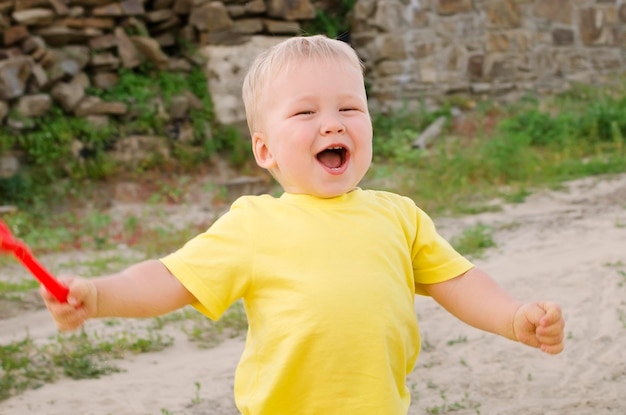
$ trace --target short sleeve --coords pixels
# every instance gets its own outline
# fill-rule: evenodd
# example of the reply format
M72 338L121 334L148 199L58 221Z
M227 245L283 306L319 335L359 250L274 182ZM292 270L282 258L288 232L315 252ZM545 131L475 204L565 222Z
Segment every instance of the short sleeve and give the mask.
M197 301L193 306L212 319L217 320L228 308L233 302L244 296L251 283L253 258L250 241L248 218L245 207L235 203L228 212L221 217L205 232L190 240L182 248L160 260L172 273L195 297Z
M437 233L435 226L431 218L424 212L417 207L417 230L412 251L412 256L416 294L426 295L423 285L442 282L456 277L466 272L474 266L471 262L455 250L442 236Z

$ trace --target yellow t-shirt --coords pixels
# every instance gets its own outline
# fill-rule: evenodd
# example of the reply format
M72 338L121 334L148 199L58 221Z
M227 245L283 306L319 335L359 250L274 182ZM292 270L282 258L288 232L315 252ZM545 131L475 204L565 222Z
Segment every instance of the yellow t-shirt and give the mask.
M414 302L415 293L423 294L422 285L444 281L465 272L473 266L437 234L430 218L409 199L391 193L358 189L334 199L321 199L306 195L283 194L279 199L269 196L244 196L206 232L193 239L178 251L162 259L165 265L198 300L194 306L212 319L217 319L237 299L242 298L249 322L246 344L235 376L235 396L238 408L244 414L263 415L406 414L411 399L404 380L413 368L419 351L420 341Z

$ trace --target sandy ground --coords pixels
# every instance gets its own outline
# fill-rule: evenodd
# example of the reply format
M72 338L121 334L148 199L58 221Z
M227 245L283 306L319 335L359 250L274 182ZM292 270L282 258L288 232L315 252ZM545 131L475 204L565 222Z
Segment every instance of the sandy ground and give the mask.
M538 351L465 326L446 313L429 298L416 298L424 345L417 366L407 379L413 398L410 414L453 414L598 415L626 413L626 175L601 179L593 178L572 182L559 192L542 191L530 197L522 204L505 206L502 212L436 221L445 236L456 235L468 226L479 222L494 227L497 246L475 262L489 272L504 286L521 299L548 299L561 303L566 316L566 350L558 356L547 356ZM92 380L63 380L0 402L0 413L4 415L51 415L71 413L85 415L195 414L218 415L236 414L232 396L233 373L243 346L243 339L230 339L212 349L200 350L182 335L174 333L176 339L173 346L161 352L133 356L118 363L126 371ZM28 333L35 339L54 335L55 330L45 311L36 309L0 321L0 343L21 339Z

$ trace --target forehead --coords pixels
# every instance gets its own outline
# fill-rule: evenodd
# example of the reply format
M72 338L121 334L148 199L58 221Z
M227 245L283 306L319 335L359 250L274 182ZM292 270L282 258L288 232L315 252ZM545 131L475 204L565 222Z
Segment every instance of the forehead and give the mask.
M332 57L302 57L285 62L283 65L277 66L271 74L268 74L262 93L264 94L271 94L275 89L288 84L291 88L298 89L308 89L324 80L332 80L341 79L346 87L352 88L359 87L364 87L364 82L362 70L359 63L347 58L343 56L334 56Z
M312 55L308 56L298 55L291 56L281 62L276 62L272 71L277 75L301 71L305 68L312 65L320 67L328 65L337 69L345 69L356 70L362 77L362 67L358 58L349 56L341 53L332 53L334 54Z

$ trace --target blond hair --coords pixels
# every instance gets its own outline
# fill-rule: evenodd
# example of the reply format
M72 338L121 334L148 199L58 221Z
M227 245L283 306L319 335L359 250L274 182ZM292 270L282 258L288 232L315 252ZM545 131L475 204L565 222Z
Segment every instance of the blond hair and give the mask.
M252 135L258 126L260 111L259 102L270 80L281 72L289 68L290 64L295 61L308 59L335 60L343 60L363 71L363 65L353 48L343 41L331 39L323 35L294 37L281 42L259 54L252 63L244 80L242 90L242 94L248 126Z

